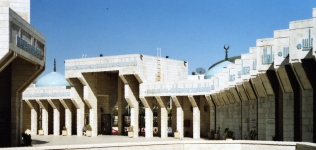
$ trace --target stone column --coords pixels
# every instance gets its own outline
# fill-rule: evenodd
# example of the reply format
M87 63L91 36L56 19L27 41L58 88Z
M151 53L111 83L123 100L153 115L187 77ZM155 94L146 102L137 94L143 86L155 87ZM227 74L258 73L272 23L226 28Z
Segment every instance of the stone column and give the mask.
M92 135L93 137L98 135L98 112L97 101L98 103L97 94L97 90L98 82L97 78L98 74L96 73L82 73L83 78L78 79L82 81L82 82L86 82L83 88L84 90L83 94L85 103L87 104L90 109L89 110L89 122L92 129Z
M134 137L138 137L138 122L139 106L138 102L139 96L139 83L135 76L133 75L122 75L124 76L120 76L120 77L123 81L125 84L125 88L124 86L125 92L125 94L124 95L127 102L131 108L131 126L133 126L134 130Z
M53 117L54 115L53 123L54 121L53 130L55 136L61 135L60 134L60 104L59 100L54 100L48 99L48 101L51 105L53 109L53 114L54 112Z
M290 79L286 68L287 68L291 69L289 65L286 65L289 67L282 66L275 70L278 77L279 82L282 89L283 95L283 140L286 141L294 141L294 92L291 84L293 83L290 83L295 81L290 81ZM297 79L293 79L291 80L295 80Z
M36 100L39 105L41 106L42 112L42 128L44 131L44 135L48 135L48 104L47 100L38 100L40 99Z
M161 138L165 138L168 137L168 115L167 104L169 99L168 98L170 97L163 96L165 97L159 96L155 96L160 107L160 130L159 128L161 135L160 133L161 137Z
M84 105L78 109L77 110L77 136L83 136L82 129L84 125L84 114L85 110L84 109Z
M184 128L183 124L184 120L183 103L183 97L173 96L172 95L172 99L175 104L177 112L177 129L180 134L180 138L183 138L184 134Z
M37 128L38 122L38 103L34 100L26 100L26 102L29 106L31 109L31 135L37 135L38 127Z
M241 106L242 112L241 116L242 114L242 119L240 120L242 120L241 124L242 132L242 139L247 140L249 140L249 103L248 98L245 91L243 86L241 85L243 84L237 84L236 87L236 91L238 94L242 103Z
M210 112L209 110L210 116L210 128L209 126L210 131L214 130L212 131L216 132L215 125L215 105L212 99L211 95L205 95L205 98L208 104L209 104Z
M65 110L65 125L67 129L67 136L71 136L72 134L72 110L71 112L72 108L72 104L71 100L68 100L60 99L61 104L64 106Z
M82 136L82 129L84 125L84 119L85 107L83 95L83 85L78 78L66 78L66 79L72 87L71 88L71 95L72 101L75 105L77 109L76 108L77 114L77 136Z
M264 98L260 98L258 104L260 107L261 105L263 109L263 113L258 117L264 119L265 126L265 130L263 134L264 135L265 133L265 139L264 137L260 137L261 139L268 140L272 140L272 136L275 136L277 140L282 140L282 134L280 134L279 130L282 130L280 123L283 119L282 118L282 112L278 111L280 110L279 104L280 106L279 99L279 92L280 88L279 86L279 82L277 78L276 74L274 70L269 70L265 73L262 73L258 74L263 85L264 85L267 96ZM261 132L262 131L257 132L260 134Z
M145 135L146 138L153 137L153 99L150 97L143 97L141 98L140 98L145 108L145 129L146 127L145 132L146 130Z
M177 108L173 100L172 99L171 97L172 102L171 100L172 108L172 134L174 137L174 132L176 132L177 128Z
M11 128L11 133L9 139L11 136L11 146L19 146L21 142L22 138L21 136L22 130L22 116L23 116L22 112L23 108L22 103L22 94L25 89L29 87L29 86L45 69L45 67L37 64L32 63L20 57L15 53L11 53L15 56L11 58L12 62L5 68L10 68L11 83L11 87L7 87L11 95L11 125L9 125ZM0 135L1 138L3 138L3 134L2 136ZM3 69L2 72L4 71Z
M316 78L315 80L316 72L316 66L315 59L302 59L302 67L303 67L308 80L312 88L313 89L305 88L304 86L304 92L302 92L302 131L305 135L306 136L302 135L302 139L303 141L316 142L316 129L315 131L316 125L316 112L314 107L316 107L316 103L314 102L316 99L316 94L315 96L316 90ZM305 81L301 80L302 83L307 81L306 79Z
M192 96L188 96L188 97L193 108L193 138L196 139L196 138L200 138L200 97L198 96L194 97Z
M124 83L121 78L118 78L118 135L124 135L124 119L123 115L125 111L125 109L127 105L127 103L125 99L124 92ZM146 131L146 136L147 134L147 129Z

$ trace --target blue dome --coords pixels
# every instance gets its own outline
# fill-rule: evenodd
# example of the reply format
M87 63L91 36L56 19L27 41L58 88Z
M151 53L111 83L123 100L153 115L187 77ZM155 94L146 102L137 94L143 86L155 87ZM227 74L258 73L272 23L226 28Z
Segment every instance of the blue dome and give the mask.
M57 72L52 72L40 78L36 83L36 87L48 87L65 86L70 86L68 82L66 80L64 76L64 75L61 74Z
M233 64L232 62L228 61L224 61L220 63L219 63L208 70L207 73L206 73L204 78L207 79L209 79L220 72L221 71L222 71L224 67L228 67L229 64Z

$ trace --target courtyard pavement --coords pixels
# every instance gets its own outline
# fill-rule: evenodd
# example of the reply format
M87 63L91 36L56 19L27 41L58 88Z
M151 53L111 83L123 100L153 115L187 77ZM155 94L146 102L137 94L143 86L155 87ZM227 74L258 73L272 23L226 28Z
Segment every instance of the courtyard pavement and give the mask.
M146 138L144 136L140 136L137 138L128 138L127 136L115 135L100 135L96 137L76 136L77 135L71 136L56 136L52 135L44 136L32 135L32 143L33 147L52 146L73 145L97 144L101 144L120 143L131 143L136 142L134 143L145 142L154 142L175 141L181 141L180 139L174 139L173 137L163 138L158 137ZM182 141L203 141L208 140L203 138L199 139L187 138L183 138Z

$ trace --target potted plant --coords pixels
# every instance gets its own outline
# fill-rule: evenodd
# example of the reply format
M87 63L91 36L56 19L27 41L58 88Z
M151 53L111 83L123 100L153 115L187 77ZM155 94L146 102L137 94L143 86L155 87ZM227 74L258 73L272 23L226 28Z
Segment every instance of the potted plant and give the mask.
M176 139L180 139L180 134L177 129L175 133L174 131L174 138Z
M130 126L130 131L128 133L128 138L133 138L134 136L133 126Z
M27 146L32 146L32 142L31 135L26 133L22 133L22 139L24 144L22 145Z
M223 138L223 140L226 140L226 132L230 129L226 128L225 127Z
M216 134L214 134L214 138L215 140L219 140L220 134L219 135L220 129L220 127L219 127Z
M226 140L232 140L232 139L234 132L228 130L230 129L228 128L225 129L225 133L226 137L225 135Z
M91 137L92 135L92 129L90 125L88 124L86 128L86 136Z
M214 137L214 130L210 130L212 131L208 132L208 139L213 139Z
M272 135L272 141L276 141L276 139L275 135Z
M42 128L41 126L39 130L38 129L39 135L42 135L43 137L44 133L44 130Z
M65 127L63 127L62 134L63 136L67 136L67 128Z
M250 141L251 140L255 140L255 139L257 135L256 130L251 130L249 134Z

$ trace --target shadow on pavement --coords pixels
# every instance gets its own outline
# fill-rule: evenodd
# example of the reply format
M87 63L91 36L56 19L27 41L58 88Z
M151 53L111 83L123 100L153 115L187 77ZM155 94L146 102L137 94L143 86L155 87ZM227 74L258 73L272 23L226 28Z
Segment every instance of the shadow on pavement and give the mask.
M43 144L50 143L48 141L34 140L32 141L32 145L37 144Z

